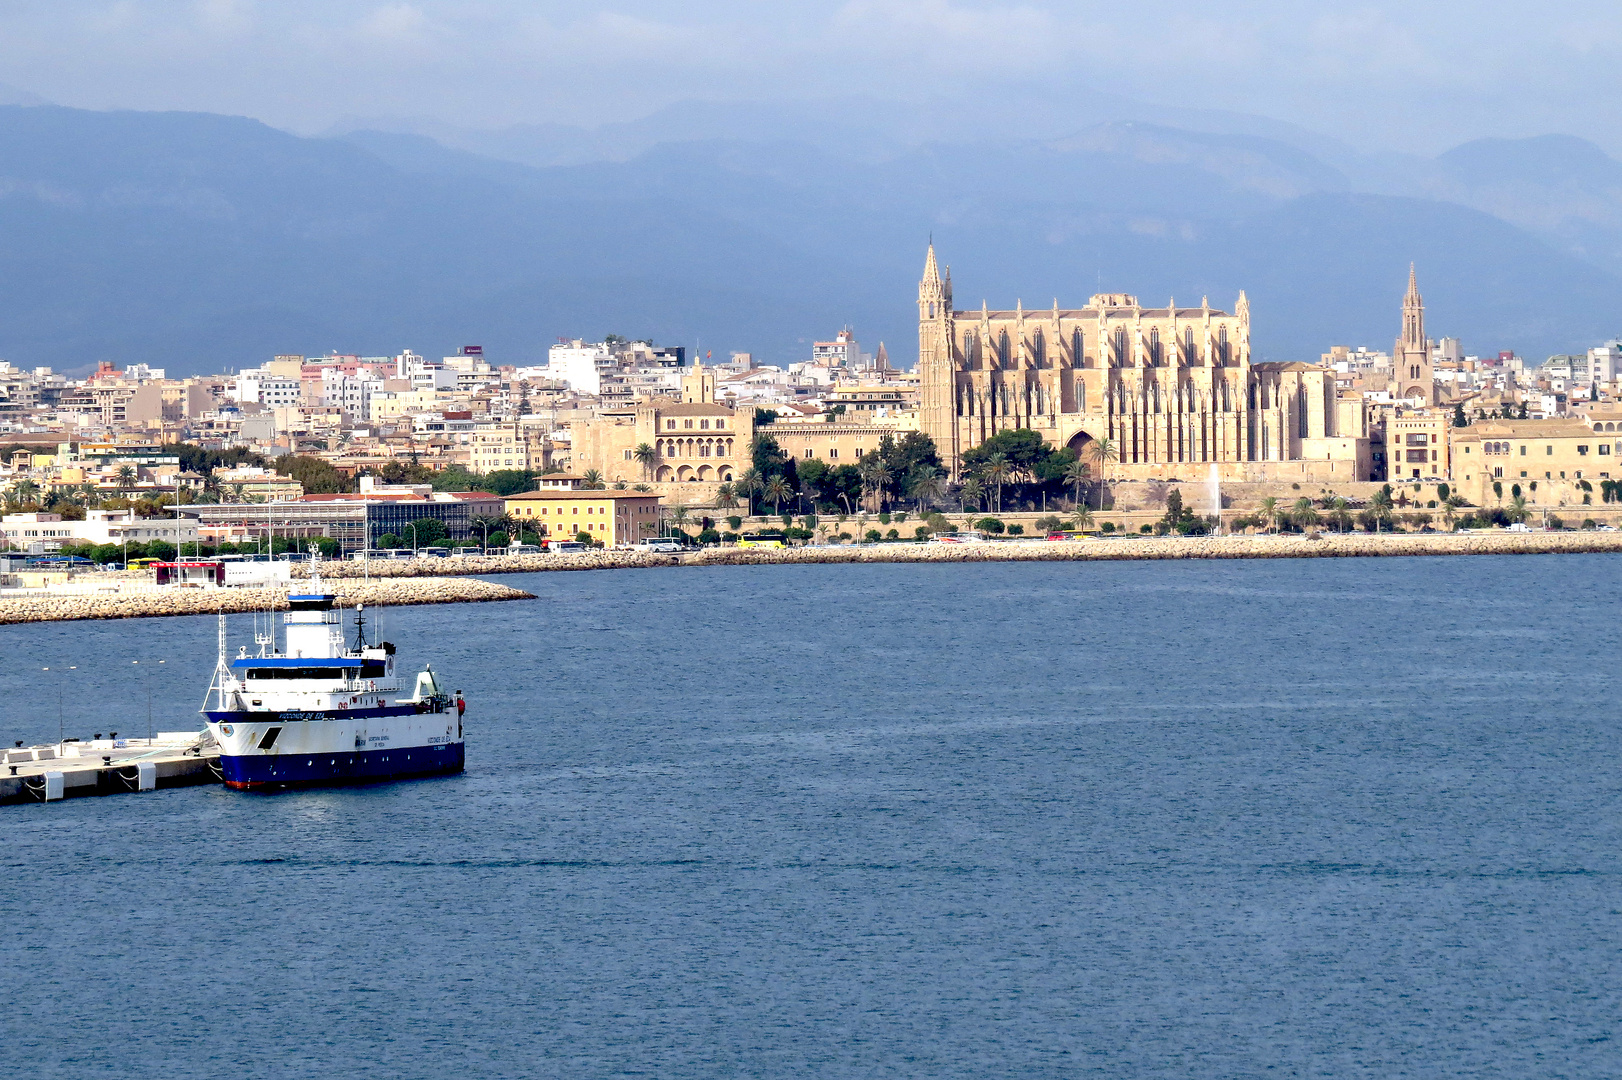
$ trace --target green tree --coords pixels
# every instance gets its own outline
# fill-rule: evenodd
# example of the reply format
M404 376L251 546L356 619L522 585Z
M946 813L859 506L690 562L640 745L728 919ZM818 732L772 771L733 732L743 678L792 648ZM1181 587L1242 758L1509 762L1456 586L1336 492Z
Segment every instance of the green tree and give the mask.
M1469 426L1470 422L1465 413L1462 403L1455 404L1452 423L1455 428L1461 428Z
M944 497L946 488L944 477L940 468L929 464L914 465L907 473L905 483L906 493L913 499L918 510L922 513L927 505L932 505Z
M781 503L793 497L794 491L782 475L774 475L765 483L762 495L765 501L772 503L774 508L774 513L779 512Z
M1094 517L1092 510L1083 503L1077 503L1071 512L1070 522L1072 528L1078 531L1085 531L1093 527Z
M310 456L288 455L275 459L274 471L280 475L287 476L299 482L307 494L328 494L348 492L354 490L353 483L326 460Z
M1320 517L1310 498L1301 497L1297 500L1291 510L1291 519L1296 526L1304 530L1316 527L1320 521Z
M737 506L738 502L733 483L722 483L718 485L715 504L718 509L730 509Z
M766 482L758 468L751 467L738 476L734 483L734 491L745 499L748 511L751 515L755 513L754 499L764 490Z
M1000 513L1002 509L1002 487L1011 479L1016 464L1005 455L999 452L988 457L980 470L987 486L991 489L994 512Z
M1062 478L1065 482L1073 487L1073 501L1078 507L1082 501L1082 489L1091 475L1091 466L1078 458L1067 465Z
M605 488L603 475L598 469L586 469L581 478L581 488L585 490L601 490Z
M1120 458L1120 449L1115 440L1106 437L1093 440L1085 446L1089 461L1099 468L1101 479L1098 510L1102 511L1105 495L1109 484L1108 467L1111 462L1118 462Z
M527 470L518 470L505 469L492 471L484 475L481 489L496 495L505 497L523 493L532 489L537 474Z
M119 467L116 472L117 489L121 494L135 488L138 473L134 466L126 464Z
M971 506L977 510L982 508L982 500L984 496L984 486L978 478L971 476L962 483L959 492L963 507L966 512Z
M651 479L652 469L658 458L657 450L653 445L644 442L637 444L633 451L633 457L642 467L644 480Z
M1280 515L1280 511L1278 499L1274 497L1266 497L1261 502L1258 509L1260 518L1266 523L1270 532L1276 532Z
M862 478L864 493L873 495L874 509L880 511L884 509L887 503L888 488L893 478L893 473L880 454L875 452L870 452L861 459L858 467Z

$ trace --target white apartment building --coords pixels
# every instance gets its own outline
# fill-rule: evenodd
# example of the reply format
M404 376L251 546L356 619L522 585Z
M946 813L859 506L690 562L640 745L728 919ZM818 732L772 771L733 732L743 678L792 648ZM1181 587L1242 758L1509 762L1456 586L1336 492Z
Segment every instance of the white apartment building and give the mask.
M275 374L262 368L239 372L232 399L240 403L256 403L271 408L296 407L302 399L299 378Z
M1594 384L1609 383L1615 380L1622 371L1622 340L1615 339L1588 350L1589 383Z
M602 377L618 374L619 364L606 345L599 343L587 343L579 339L551 346L548 356L547 378L565 382L576 393L598 396L602 393Z
M198 539L198 519L182 516L178 521L174 518L135 518L133 510L88 510L84 521L64 521L60 514L46 513L11 514L0 518L0 531L9 545L18 549L52 552L69 542L98 544L145 543L152 540L162 540L172 543L195 543Z

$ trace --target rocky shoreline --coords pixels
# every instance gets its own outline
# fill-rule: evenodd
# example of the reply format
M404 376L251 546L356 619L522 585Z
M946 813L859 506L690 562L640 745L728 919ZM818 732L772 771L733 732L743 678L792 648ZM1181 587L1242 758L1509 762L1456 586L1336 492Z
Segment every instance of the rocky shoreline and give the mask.
M226 613L234 614L287 608L286 590L250 588L171 588L128 592L82 593L58 595L40 594L0 598L0 624L89 619L113 619ZM352 607L361 602L370 607L534 599L532 594L505 585L469 577L429 577L410 580L344 581L330 583L340 607Z
M1498 532L1386 534L1246 535L1215 537L1126 537L1059 542L1036 540L962 544L874 544L799 547L784 549L707 548L678 555L608 550L577 553L375 562L369 568L373 579L620 569L646 569L677 566L943 562L1305 558L1539 554L1622 552L1622 533L1589 532ZM358 563L323 564L323 577L353 579L364 574Z

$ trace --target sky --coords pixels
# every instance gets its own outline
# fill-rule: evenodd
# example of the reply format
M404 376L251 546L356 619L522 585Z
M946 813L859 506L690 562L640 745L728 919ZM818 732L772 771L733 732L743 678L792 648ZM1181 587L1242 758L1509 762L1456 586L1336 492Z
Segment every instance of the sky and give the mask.
M1224 109L1286 121L1367 150L1433 154L1471 138L1561 133L1583 136L1622 157L1622 81L1614 78L1614 58L1622 44L1622 5L1584 0L1537 4L1489 0L1328 5L1285 0L1176 2L976 3L965 0L683 0L572 0L319 0L7 0L0 4L0 82L63 105L91 108L177 109L246 115L303 135L374 120L404 120L469 129L497 129L516 124L596 125L641 117L682 100L769 102L862 97L881 101L1019 103L1095 91L1164 106Z

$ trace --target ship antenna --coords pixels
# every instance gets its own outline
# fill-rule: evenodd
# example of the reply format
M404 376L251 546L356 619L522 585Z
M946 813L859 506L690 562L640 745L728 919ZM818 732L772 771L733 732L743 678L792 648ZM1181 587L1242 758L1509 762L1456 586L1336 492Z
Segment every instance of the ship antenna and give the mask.
M356 619L355 626L356 636L354 649L358 652L367 646L364 630L365 621L364 616L364 603L356 603Z
M311 557L310 568L311 590L312 595L320 595L322 587L320 577L319 565L321 558L321 552L318 544L312 540L310 544L310 553Z

